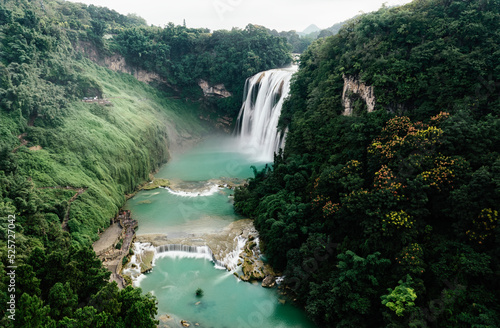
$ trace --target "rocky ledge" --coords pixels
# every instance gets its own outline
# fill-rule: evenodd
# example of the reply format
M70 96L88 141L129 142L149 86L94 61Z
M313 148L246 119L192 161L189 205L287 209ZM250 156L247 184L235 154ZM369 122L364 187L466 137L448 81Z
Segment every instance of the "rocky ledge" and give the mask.
M208 246L212 251L216 260L224 262L233 250L237 249L238 237L246 238L246 242L240 253L236 255L238 259L238 268L228 268L241 280L249 282L261 282L263 287L270 288L276 286L276 279L277 275L269 264L265 263L262 259L259 244L258 233L253 225L253 221L248 219L241 219L230 224L219 233L211 234L207 234L193 235L182 238L170 238L163 234L150 234L137 236L136 241L143 243L150 244L154 247L169 244L179 244L189 246ZM150 254L145 253L140 260L141 266L141 272L147 271L151 269L151 262L149 258Z
M258 281L262 281L262 287L271 288L276 285L276 275L270 265L263 262L261 258L258 243L258 239L250 235L243 250L240 254L240 260L239 265L241 265L242 273L238 276L241 280L251 282Z

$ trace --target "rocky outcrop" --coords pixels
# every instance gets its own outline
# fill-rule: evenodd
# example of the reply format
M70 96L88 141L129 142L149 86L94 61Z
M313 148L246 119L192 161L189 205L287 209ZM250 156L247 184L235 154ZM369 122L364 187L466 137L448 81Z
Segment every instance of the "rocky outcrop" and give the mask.
M225 98L230 97L233 95L225 88L224 84L217 84L212 86L206 81L202 79L198 80L198 84L203 91L205 97L210 97Z
M139 69L135 69L126 64L125 58L115 53L114 55L104 58L104 66L114 71L119 72L126 73L134 76L138 80L146 83L157 82L167 83L167 81L159 76L158 74Z
M265 278L264 269L264 263L260 260L255 260L249 257L245 257L243 262L242 265L242 269L243 275L239 276L244 281L251 281L262 280Z
M274 287L276 283L275 277L275 273L270 265L263 262L260 258L260 252L258 248L258 240L250 235L243 250L240 254L240 259L242 274L238 276L241 280L250 282L255 281L262 281L262 286L269 288Z
M344 83L342 98L342 102L344 106L344 115L352 115L353 111L353 94L358 95L366 104L368 113L374 110L376 100L374 94L374 86L368 86L355 77L343 75Z
M116 72L120 72L132 75L138 80L146 83L150 83L154 81L164 83L168 85L168 81L160 77L158 74L139 69L134 68L127 64L124 57L118 54L114 54L110 56L102 56L92 44L88 42L84 42L80 41L75 47L76 50L85 54L89 59L98 64Z
M267 288L273 288L276 284L276 279L274 275L270 274L263 279L261 286Z

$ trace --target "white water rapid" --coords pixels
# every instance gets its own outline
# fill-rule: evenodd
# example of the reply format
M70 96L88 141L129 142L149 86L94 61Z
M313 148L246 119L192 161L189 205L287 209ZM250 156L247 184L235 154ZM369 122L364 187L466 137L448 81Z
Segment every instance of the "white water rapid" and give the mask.
M238 117L236 129L238 136L240 149L256 154L258 160L265 161L272 161L275 153L284 146L285 138L285 133L278 131L277 127L283 103L289 93L291 76L297 71L296 65L289 68L277 69L261 72L247 79L245 86L243 104Z

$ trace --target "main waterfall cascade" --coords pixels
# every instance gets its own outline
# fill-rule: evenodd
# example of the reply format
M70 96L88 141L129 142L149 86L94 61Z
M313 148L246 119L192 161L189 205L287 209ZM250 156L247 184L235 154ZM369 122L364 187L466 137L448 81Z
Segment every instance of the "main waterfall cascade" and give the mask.
M289 95L291 77L297 70L297 66L293 66L289 68L277 69L261 72L247 79L244 94L243 104L239 114L235 131L238 135L239 143L240 147L253 153L258 154L259 160L266 161L272 161L275 153L284 147L285 137L285 132L278 131L278 122L284 100Z

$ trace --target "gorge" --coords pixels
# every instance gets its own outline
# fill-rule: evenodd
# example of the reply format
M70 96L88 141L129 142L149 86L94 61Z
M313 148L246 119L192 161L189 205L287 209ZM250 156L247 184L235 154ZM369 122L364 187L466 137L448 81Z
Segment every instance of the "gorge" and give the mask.
M304 314L275 289L263 289L261 282L245 283L239 279L262 279L267 275L274 282L274 271L262 261L258 243L258 233L251 222L234 213L232 201L234 187L243 184L252 174L251 166L261 169L271 160L274 153L281 145L282 137L276 128L282 104L288 93L290 78L296 68L262 72L248 79L244 104L241 110L239 123L234 136L211 137L181 154L174 154L170 161L155 176L171 181L168 188L141 191L125 205L139 223L133 258L123 271L134 279L134 284L142 288L144 292L152 292L159 300L159 317L161 324L176 325L182 320L192 324L197 323L204 327L315 327ZM205 295L199 299L194 292L198 287L203 289ZM251 255L249 259L244 254L244 249ZM144 259L152 264L143 264Z
M47 1L3 0L0 6L0 254L0 303L15 298L15 308L0 307L0 327L140 328L193 327L500 327L500 119L499 80L500 0L425 0L362 14L345 23L337 34L302 43L295 32L277 32L260 25L218 31L177 25L151 26L135 15L123 15L106 8L60 0ZM303 44L300 65L287 90L290 73L275 69L289 65L293 46ZM130 259L123 272L133 280L109 281L125 262ZM120 211L125 206L139 223L137 232L127 212ZM15 292L11 290L10 270L16 270ZM275 110L288 92L279 115ZM127 248L135 234L134 251ZM116 219L130 223L126 230Z

